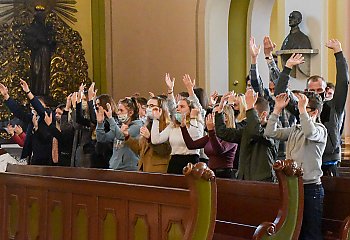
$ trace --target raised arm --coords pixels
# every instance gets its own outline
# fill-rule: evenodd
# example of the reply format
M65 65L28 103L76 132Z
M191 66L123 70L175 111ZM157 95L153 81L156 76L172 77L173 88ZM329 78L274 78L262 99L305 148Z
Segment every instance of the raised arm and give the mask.
M269 80L274 82L275 86L276 85L279 77L280 71L274 60L273 56L273 52L276 46L276 44L272 42L272 41L269 36L265 36L263 42L264 47L264 51L265 59L266 59L269 71L269 75L270 79Z
M341 114L344 110L348 92L349 79L348 66L347 62L343 54L341 44L337 39L332 39L327 42L326 46L334 51L334 53L336 60L336 71L337 69L336 78L336 83L333 100L334 102L335 109L338 114Z
M294 96L291 92L287 90L289 82L290 76L289 76L291 71L294 66L304 63L304 57L300 54L293 54L288 60L283 70L280 74L278 81L275 87L275 94L276 96L282 93L286 93L286 91L289 95L289 102L286 108L290 113L297 117L299 117L299 112L297 106L297 102Z
M165 82L167 86L167 103L170 115L173 116L176 111L176 104L174 94L174 88L175 78L171 78L169 73L166 73L165 76Z
M287 93L283 93L276 96L274 111L269 117L264 133L265 136L285 141L286 140L288 139L291 129L292 128L278 128L277 125L279 116L284 108L288 105L289 99Z
M209 137L207 136L202 137L196 140L193 140L188 131L187 127L185 126L181 126L181 130L183 138L187 148L191 150L196 149L204 148L207 143L209 139Z
M309 101L307 97L303 94L299 93L298 95L297 93L298 103L298 107L300 114L300 123L302 127L302 130L306 138L310 140L310 141L321 142L326 142L327 138L327 132L326 128L322 125L320 125L316 126L315 122L312 119L308 114L306 109Z
M10 98L7 87L1 83L0 84L0 94L2 95L5 104L14 115L16 117L22 121L27 123L30 122L31 122L31 114L28 114L24 112L23 107L18 104L14 99Z
M254 91L258 93L260 97L261 96L264 96L264 90L263 83L260 76L258 71L257 60L258 54L259 56L261 46L259 45L258 47L256 46L254 37L252 37L250 38L249 47L251 59L251 65L249 75L252 87L253 87Z

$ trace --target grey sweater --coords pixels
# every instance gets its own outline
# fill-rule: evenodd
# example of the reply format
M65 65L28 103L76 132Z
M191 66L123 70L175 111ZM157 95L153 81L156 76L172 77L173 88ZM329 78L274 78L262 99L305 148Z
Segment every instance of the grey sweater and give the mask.
M323 162L325 162L337 160L341 160L341 128L343 124L344 116L344 112L348 91L349 80L348 67L347 62L342 52L334 53L336 60L336 68L337 72L336 77L336 83L334 95L333 99L329 101L324 102L323 109L321 113L321 121L326 127L328 132L328 136L326 148L323 155ZM285 67L280 74L278 82L275 89L275 96L283 92L286 92L289 80L290 79L289 74L291 69ZM286 109L292 113L293 115L298 116L299 114L297 107L297 103L295 99L291 98L288 105Z
M104 127L104 123L98 123L96 129L96 137L98 142L113 142L113 154L109 162L109 168L117 170L136 171L138 170L137 166L139 158L139 156L134 153L129 147L125 145L125 139L123 134L117 124L113 117L106 120L110 123L110 131L105 133ZM140 133L140 129L142 125L142 120L133 120L129 125L129 135L134 138L138 138Z
M265 136L266 136L281 140L287 140L286 145L286 158L295 160L298 165L302 167L304 171L303 180L304 184L321 183L321 177L323 173L321 169L322 161L322 156L326 146L327 136L327 129L322 123L314 123L307 113L303 114L300 114L300 124L298 124L288 128L277 128L278 115L272 113L268 121L265 131Z

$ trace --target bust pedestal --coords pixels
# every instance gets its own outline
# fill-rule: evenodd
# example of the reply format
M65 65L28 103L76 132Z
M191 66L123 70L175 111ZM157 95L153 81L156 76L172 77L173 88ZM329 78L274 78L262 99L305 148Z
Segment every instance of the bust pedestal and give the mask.
M304 58L305 63L300 65L298 65L292 69L291 76L298 79L305 79L309 77L310 77L311 61L311 57L314 55L319 53L319 49L291 49L287 50L282 50L276 51L276 55L281 56L282 62L282 66L285 66L286 62L292 54L296 53L297 54L302 54Z

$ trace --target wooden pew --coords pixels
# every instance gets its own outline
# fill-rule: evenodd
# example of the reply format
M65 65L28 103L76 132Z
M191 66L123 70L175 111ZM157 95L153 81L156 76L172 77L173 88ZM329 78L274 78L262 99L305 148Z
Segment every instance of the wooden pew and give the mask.
M346 167L340 167L338 168L340 177L350 177L350 166Z
M95 239L144 239L195 240L212 239L215 224L216 208L216 188L215 177L210 169L205 169L203 164L197 164L195 168L191 165L184 169L185 176L178 176L182 179L186 178L188 187L184 188L178 187L167 188L157 185L95 180L33 174L13 172L0 173L0 233L0 239ZM162 180L166 182L168 176L162 176ZM130 177L138 175L138 173L131 173Z
M324 207L323 220L323 226L324 238L325 240L329 239L350 240L350 178L336 177L328 177L324 176L322 180L325 191Z
M278 233L281 228L282 223L286 220L287 208L286 201L288 198L286 190L291 187L298 191L299 195L294 202L302 203L295 207L298 211L293 215L300 217L300 213L303 205L302 196L302 188L300 188L301 179L294 177L286 177L284 169L286 166L277 164L276 167L280 180L280 185L266 182L243 181L233 180L217 179L217 191L218 197L217 201L218 205L215 231L213 239L251 239L256 231L256 239L261 239L266 233L266 227ZM164 181L164 175L151 173L139 173L137 174L130 172L90 169L64 168L50 167L28 166L24 167L20 166L8 165L8 172L25 173L36 175L57 176L69 178L76 178L109 181L120 181L137 184L150 184L165 187L185 187L186 183L181 176L171 175L167 175L167 181ZM295 233L292 239L296 239L299 233L301 221L301 218L295 218L296 224ZM265 224L259 227L262 222L270 222L270 225ZM289 165L290 169L292 169L294 165ZM289 185L294 183L294 187ZM275 221L275 225L271 224Z

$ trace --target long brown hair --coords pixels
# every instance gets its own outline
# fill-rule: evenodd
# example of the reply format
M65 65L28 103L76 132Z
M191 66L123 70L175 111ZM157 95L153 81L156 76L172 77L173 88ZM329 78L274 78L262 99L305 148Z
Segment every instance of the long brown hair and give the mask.
M139 114L138 113L139 111L137 102L135 97L127 97L125 98L120 100L119 103L119 104L123 104L127 109L128 110L132 110L133 112L133 113L130 119L133 121L139 118Z
M113 112L113 115L117 116L117 107L115 102L111 96L107 94L102 94L100 95L95 99L97 100L98 98L99 102L99 105L103 107L103 109L106 109L107 111L107 106L106 106L108 102L110 104Z

